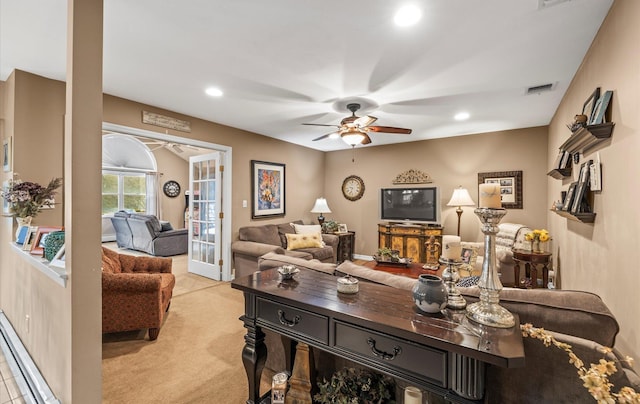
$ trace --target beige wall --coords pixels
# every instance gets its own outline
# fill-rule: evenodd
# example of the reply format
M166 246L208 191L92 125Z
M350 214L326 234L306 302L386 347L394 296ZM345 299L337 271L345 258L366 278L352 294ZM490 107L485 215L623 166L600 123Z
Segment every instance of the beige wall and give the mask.
M325 177L325 194L333 213L325 215L329 219L346 223L349 229L356 231L356 254L371 255L378 249L377 228L379 221L379 193L381 188L393 186L392 181L397 175L410 169L416 169L428 173L440 191L441 220L446 234L457 234L457 215L454 207L446 207L455 187L462 186L468 190L471 196L478 204L477 177L478 172L523 171L523 209L510 209L502 222L522 223L537 228L546 226L546 213L550 205L547 201L546 189L547 127L525 129L482 134L355 149L355 162L352 162L353 150L347 150L327 153ZM473 211L474 207L463 207L461 222L461 238L467 241L482 241L482 236L478 220ZM343 179L351 174L360 176L365 181L365 192L363 198L352 202L342 197L341 188Z
M162 147L152 152L156 159L158 170L160 177L159 186L162 187L164 183L170 180L174 180L180 184L181 190L179 196L172 198L165 195L161 188L159 191L160 195L161 212L158 219L170 221L174 229L184 228L185 191L188 190L189 168L188 162L165 148Z
M68 346L71 323L70 312L66 304L69 298L69 289L63 288L34 268L18 253L11 249L10 242L13 238L14 222L11 217L3 217L0 227L0 255L2 259L2 267L0 271L0 307L11 322L39 368L46 377L53 391L62 399L70 397L70 383L68 378L71 373ZM13 170L24 180L46 183L53 177L62 177L63 117L65 109L65 83L45 79L25 72L15 71L6 81L4 98L5 114L5 135L13 136L14 148ZM55 209L42 212L32 221L36 225L63 225L63 209L59 204ZM8 179L11 174L2 172L3 180ZM61 202L63 197L59 195L56 201ZM27 314L31 320L26 320Z
M635 55L640 37L640 26L637 22L640 11L640 2L633 0L616 0L555 115L550 126L548 158L552 159L557 153L558 148L570 135L565 125L573 120L574 115L581 112L583 104L596 87L614 91L611 104L612 120L615 124L611 141L600 148L603 190L595 195L593 208L597 215L594 224L584 224L567 220L552 213L548 214L551 233L554 238L555 248L563 289L587 290L600 295L620 323L620 333L615 343L622 351L640 361L640 323L638 319L640 305L637 295L640 276L634 253L640 250L640 213L636 208L640 193L639 164L640 137L640 61ZM561 181L548 178L549 203L567 189L570 182L577 180L579 165L574 165L573 177ZM581 162L596 156L591 154L582 157Z
M104 121L135 128L208 142L231 147L233 156L232 223L234 236L237 236L237 229L242 226L269 223L278 223L300 218L307 222L314 220L314 215L309 212L316 198L323 193L324 153L238 129L206 121L192 117L126 100L121 98L105 95L104 104ZM286 164L286 216L273 219L251 219L250 159L281 163ZM141 123L142 110L154 112L190 121L192 130L190 133L169 130ZM248 208L242 208L242 200L248 201Z

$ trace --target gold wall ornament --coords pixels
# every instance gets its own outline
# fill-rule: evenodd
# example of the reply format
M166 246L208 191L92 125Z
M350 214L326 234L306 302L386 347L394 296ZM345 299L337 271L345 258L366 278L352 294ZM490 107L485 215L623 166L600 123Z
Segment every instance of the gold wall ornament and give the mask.
M170 117L147 111L142 111L142 122L148 124L152 125L176 130L184 132L191 132L191 128L190 121L181 120L179 119Z
M411 169L396 176L396 178L391 182L394 184L419 184L432 183L433 181L430 176L430 175L419 170Z

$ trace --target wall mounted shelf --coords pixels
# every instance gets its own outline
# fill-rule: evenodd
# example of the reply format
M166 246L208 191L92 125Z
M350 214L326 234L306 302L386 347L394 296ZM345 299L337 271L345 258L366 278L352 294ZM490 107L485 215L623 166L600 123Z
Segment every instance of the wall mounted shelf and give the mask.
M570 165L566 168L562 169L554 169L548 172L547 175L559 180L570 176L572 172L572 165Z
M585 223L594 223L595 219L596 213L574 213L566 211L558 210L552 210L557 214L568 219Z
M577 130L560 146L560 150L568 152L572 154L577 153L581 153L592 148L610 138L615 124L611 122L601 124L591 125L581 128Z

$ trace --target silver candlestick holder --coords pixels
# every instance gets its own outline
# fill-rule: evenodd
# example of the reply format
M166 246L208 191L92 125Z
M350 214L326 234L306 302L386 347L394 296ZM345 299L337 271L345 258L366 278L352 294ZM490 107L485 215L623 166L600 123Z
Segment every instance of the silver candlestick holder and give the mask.
M484 260L482 266L482 272L478 284L480 291L479 301L469 305L467 308L467 318L478 323L493 327L504 328L509 328L515 326L515 320L513 315L506 309L499 305L499 294L503 287L498 275L495 263L496 259L496 251L495 236L499 230L498 225L500 221L506 213L506 209L501 208L497 209L493 208L477 208L474 212L480 219L482 226L481 230L484 234Z
M445 285L447 292L447 307L456 310L463 310L467 305L466 301L462 296L456 287L456 283L459 279L458 268L462 263L461 262L443 258L438 261L446 266L442 274L442 279Z

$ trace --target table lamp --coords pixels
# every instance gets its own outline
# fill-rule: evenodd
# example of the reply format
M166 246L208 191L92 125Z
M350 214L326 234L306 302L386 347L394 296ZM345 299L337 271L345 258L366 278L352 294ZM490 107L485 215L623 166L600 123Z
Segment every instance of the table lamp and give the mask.
M319 225L320 223L321 227L325 220L323 213L331 213L331 211L329 207L325 198L317 198L315 202L315 204L311 211L311 213L319 213L318 219Z
M464 206L475 206L475 203L466 189L460 186L455 189L452 196L450 200L447 204L447 206L457 206L456 212L458 217L457 236L460 236L460 221L463 211L461 207Z

